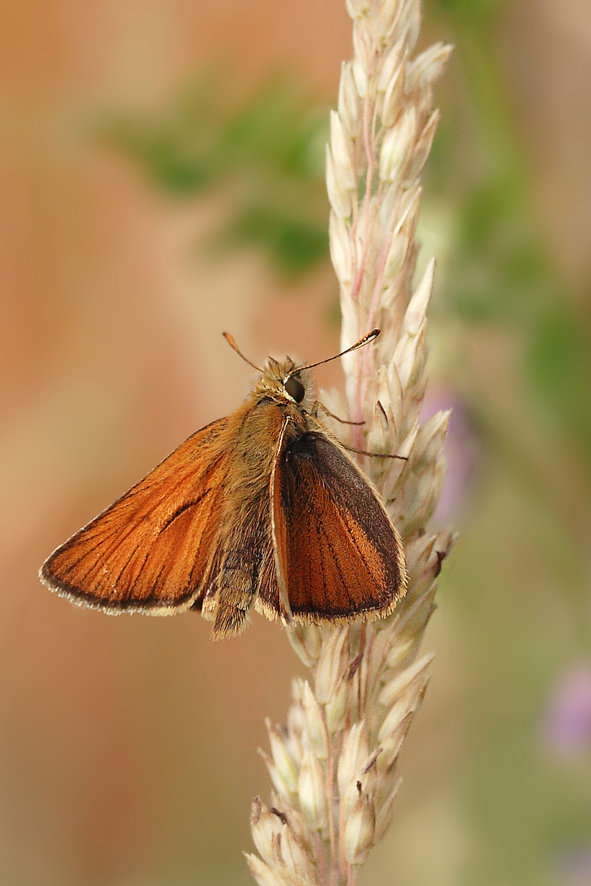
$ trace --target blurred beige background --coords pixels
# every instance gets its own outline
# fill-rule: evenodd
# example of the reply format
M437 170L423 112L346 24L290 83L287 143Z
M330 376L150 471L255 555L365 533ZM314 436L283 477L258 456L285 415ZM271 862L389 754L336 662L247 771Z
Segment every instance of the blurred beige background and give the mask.
M85 0L26 0L0 6L0 117L1 437L0 882L22 886L114 886L249 883L240 850L249 850L248 807L254 793L268 794L269 782L255 748L265 744L264 716L282 721L296 662L280 630L258 617L241 639L214 647L200 617L114 619L72 607L39 585L36 571L51 549L133 483L192 431L236 407L249 387L250 373L219 335L228 328L253 361L272 353L319 359L338 349L338 327L327 320L334 305L335 286L327 263L295 282L281 283L258 251L241 251L212 262L193 248L220 210L216 194L180 204L157 193L128 161L90 138L83 122L97 109L156 107L210 58L226 64L237 96L247 95L277 68L289 71L322 101L334 102L341 60L350 57L350 24L341 0L305 0L287 5L260 0ZM563 599L560 575L540 566L540 536L528 534L536 506L514 504L511 475L484 452L485 465L463 518L464 541L448 571L429 645L439 653L435 680L403 756L404 783L392 832L370 862L364 883L460 884L591 883L557 862L540 826L525 855L508 849L509 834L493 831L508 805L527 817L538 801L532 784L516 798L494 792L495 766L487 765L486 723L504 723L506 753L527 756L532 737L512 710L529 711L528 727L543 715L543 697L551 694L551 673L584 656L589 636L588 570L567 579L585 592ZM591 182L591 8L586 0L518 0L499 11L488 50L493 53L528 177L528 194L541 241L577 310L589 313ZM516 376L517 331L479 330L465 334L457 318L434 328L434 381L448 384L446 329L451 332L495 421L521 427L526 444L540 435ZM534 450L566 534L588 544L588 493L567 440ZM530 651L553 647L553 657L540 672L530 709L514 692L514 639L496 632L517 611L515 624L537 624ZM549 775L566 809L575 790L577 811L591 808L584 784L591 772L588 746L566 774ZM428 7L424 40L454 39L450 24ZM424 224L444 250L450 232L433 205ZM591 846L590 831L578 811L572 818L577 852ZM440 96L466 89L459 63L451 71ZM316 376L324 387L342 383L339 367L332 364ZM470 800L474 776L485 815L477 816ZM518 535L501 524L517 506ZM493 864L494 834L505 866ZM551 787L539 802L553 803Z

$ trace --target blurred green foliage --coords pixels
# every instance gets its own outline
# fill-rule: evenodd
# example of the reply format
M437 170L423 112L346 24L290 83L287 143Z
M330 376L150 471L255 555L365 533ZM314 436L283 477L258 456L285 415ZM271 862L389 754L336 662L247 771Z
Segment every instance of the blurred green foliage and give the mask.
M581 302L560 275L539 232L532 210L527 163L516 130L511 99L494 51L495 18L506 4L503 0L476 3L469 0L430 0L427 6L447 12L455 49L456 83L444 79L444 117L427 172L426 194L438 194L454 208L455 234L446 283L445 302L465 324L499 324L517 330L522 341L523 377L540 418L550 432L560 431L574 443L586 465L585 482L591 482L591 415L587 394L591 385L591 312L588 301ZM459 79L464 95L451 93Z
M214 189L225 198L226 218L207 243L210 249L223 250L254 245L263 249L280 275L288 279L301 275L328 255L327 221L328 205L324 184L324 146L327 135L327 109L285 80L273 82L240 107L235 108L221 77L212 71L201 75L160 113L141 118L118 114L107 121L105 131L108 138L140 165L154 185L164 192L179 199L194 199Z

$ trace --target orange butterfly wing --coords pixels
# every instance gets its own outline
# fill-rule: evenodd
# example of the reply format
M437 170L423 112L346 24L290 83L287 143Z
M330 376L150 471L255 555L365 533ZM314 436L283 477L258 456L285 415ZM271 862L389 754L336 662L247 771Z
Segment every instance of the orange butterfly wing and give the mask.
M352 461L322 433L307 432L286 444L278 456L275 482L271 484L276 568L279 588L284 587L294 620L307 622L367 620L389 614L405 592L406 578L403 549L398 535L376 493ZM277 618L283 615L278 589L272 594L261 588L261 608Z
M228 465L226 452L228 419L223 418L196 432L135 486L57 549L44 564L40 573L41 580L52 589L76 602L113 612L125 610L156 614L168 614L175 610L189 608L203 592L203 580L207 572L222 516L224 501L223 489Z

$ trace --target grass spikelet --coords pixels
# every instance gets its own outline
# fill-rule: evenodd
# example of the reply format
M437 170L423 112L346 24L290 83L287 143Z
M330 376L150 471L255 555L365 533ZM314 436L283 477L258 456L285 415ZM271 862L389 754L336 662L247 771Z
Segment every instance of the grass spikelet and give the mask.
M362 467L380 491L404 542L409 578L407 594L390 617L367 624L338 627L299 626L287 632L294 649L311 674L308 681L296 680L285 730L268 723L272 754L266 761L277 793L271 811L257 798L253 803L252 832L262 858L247 857L254 876L259 884L317 884L321 886L354 886L360 866L388 827L399 783L397 764L401 748L424 697L432 667L432 655L421 655L421 644L431 614L441 564L454 542L451 530L429 535L427 524L437 503L444 475L443 448L448 415L442 412L420 428L419 415L426 384L426 315L433 284L434 262L429 263L421 281L413 288L417 252L416 231L421 199L420 178L440 116L432 109L433 85L444 69L452 48L439 43L413 58L422 14L418 0L345 0L353 25L354 58L342 66L337 110L331 113L331 138L327 150L327 186L331 209L329 230L332 262L340 285L343 350L377 326L383 331L375 344L344 357L348 418L363 425L338 427L339 436L348 446L408 456L408 461L361 457Z

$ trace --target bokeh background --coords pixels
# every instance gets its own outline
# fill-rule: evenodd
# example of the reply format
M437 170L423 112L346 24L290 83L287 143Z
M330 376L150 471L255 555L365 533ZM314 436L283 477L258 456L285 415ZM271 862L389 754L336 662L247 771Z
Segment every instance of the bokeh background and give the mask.
M228 328L255 362L270 353L320 359L338 349L338 295L327 255L323 154L328 109L335 101L341 60L350 57L350 26L342 0L84 0L2 0L0 35L1 522L0 719L0 883L21 886L243 886L250 882L240 851L251 849L247 808L254 793L268 794L269 781L255 748L265 744L264 716L283 721L295 660L280 630L256 616L248 633L227 644L210 644L207 623L192 615L169 619L113 618L75 608L38 585L37 567L54 546L125 490L192 431L236 407L249 387L251 372L225 345L219 332ZM459 525L462 538L442 577L439 605L426 645L438 653L435 677L402 757L403 780L393 828L365 867L360 883L405 886L581 886L591 883L591 408L591 7L587 0L427 0L421 45L450 40L457 49L436 97L444 115L426 174L421 239L439 263L430 332L431 380L428 409L453 406L449 479L437 520ZM342 384L340 368L333 363L317 372L324 387Z

